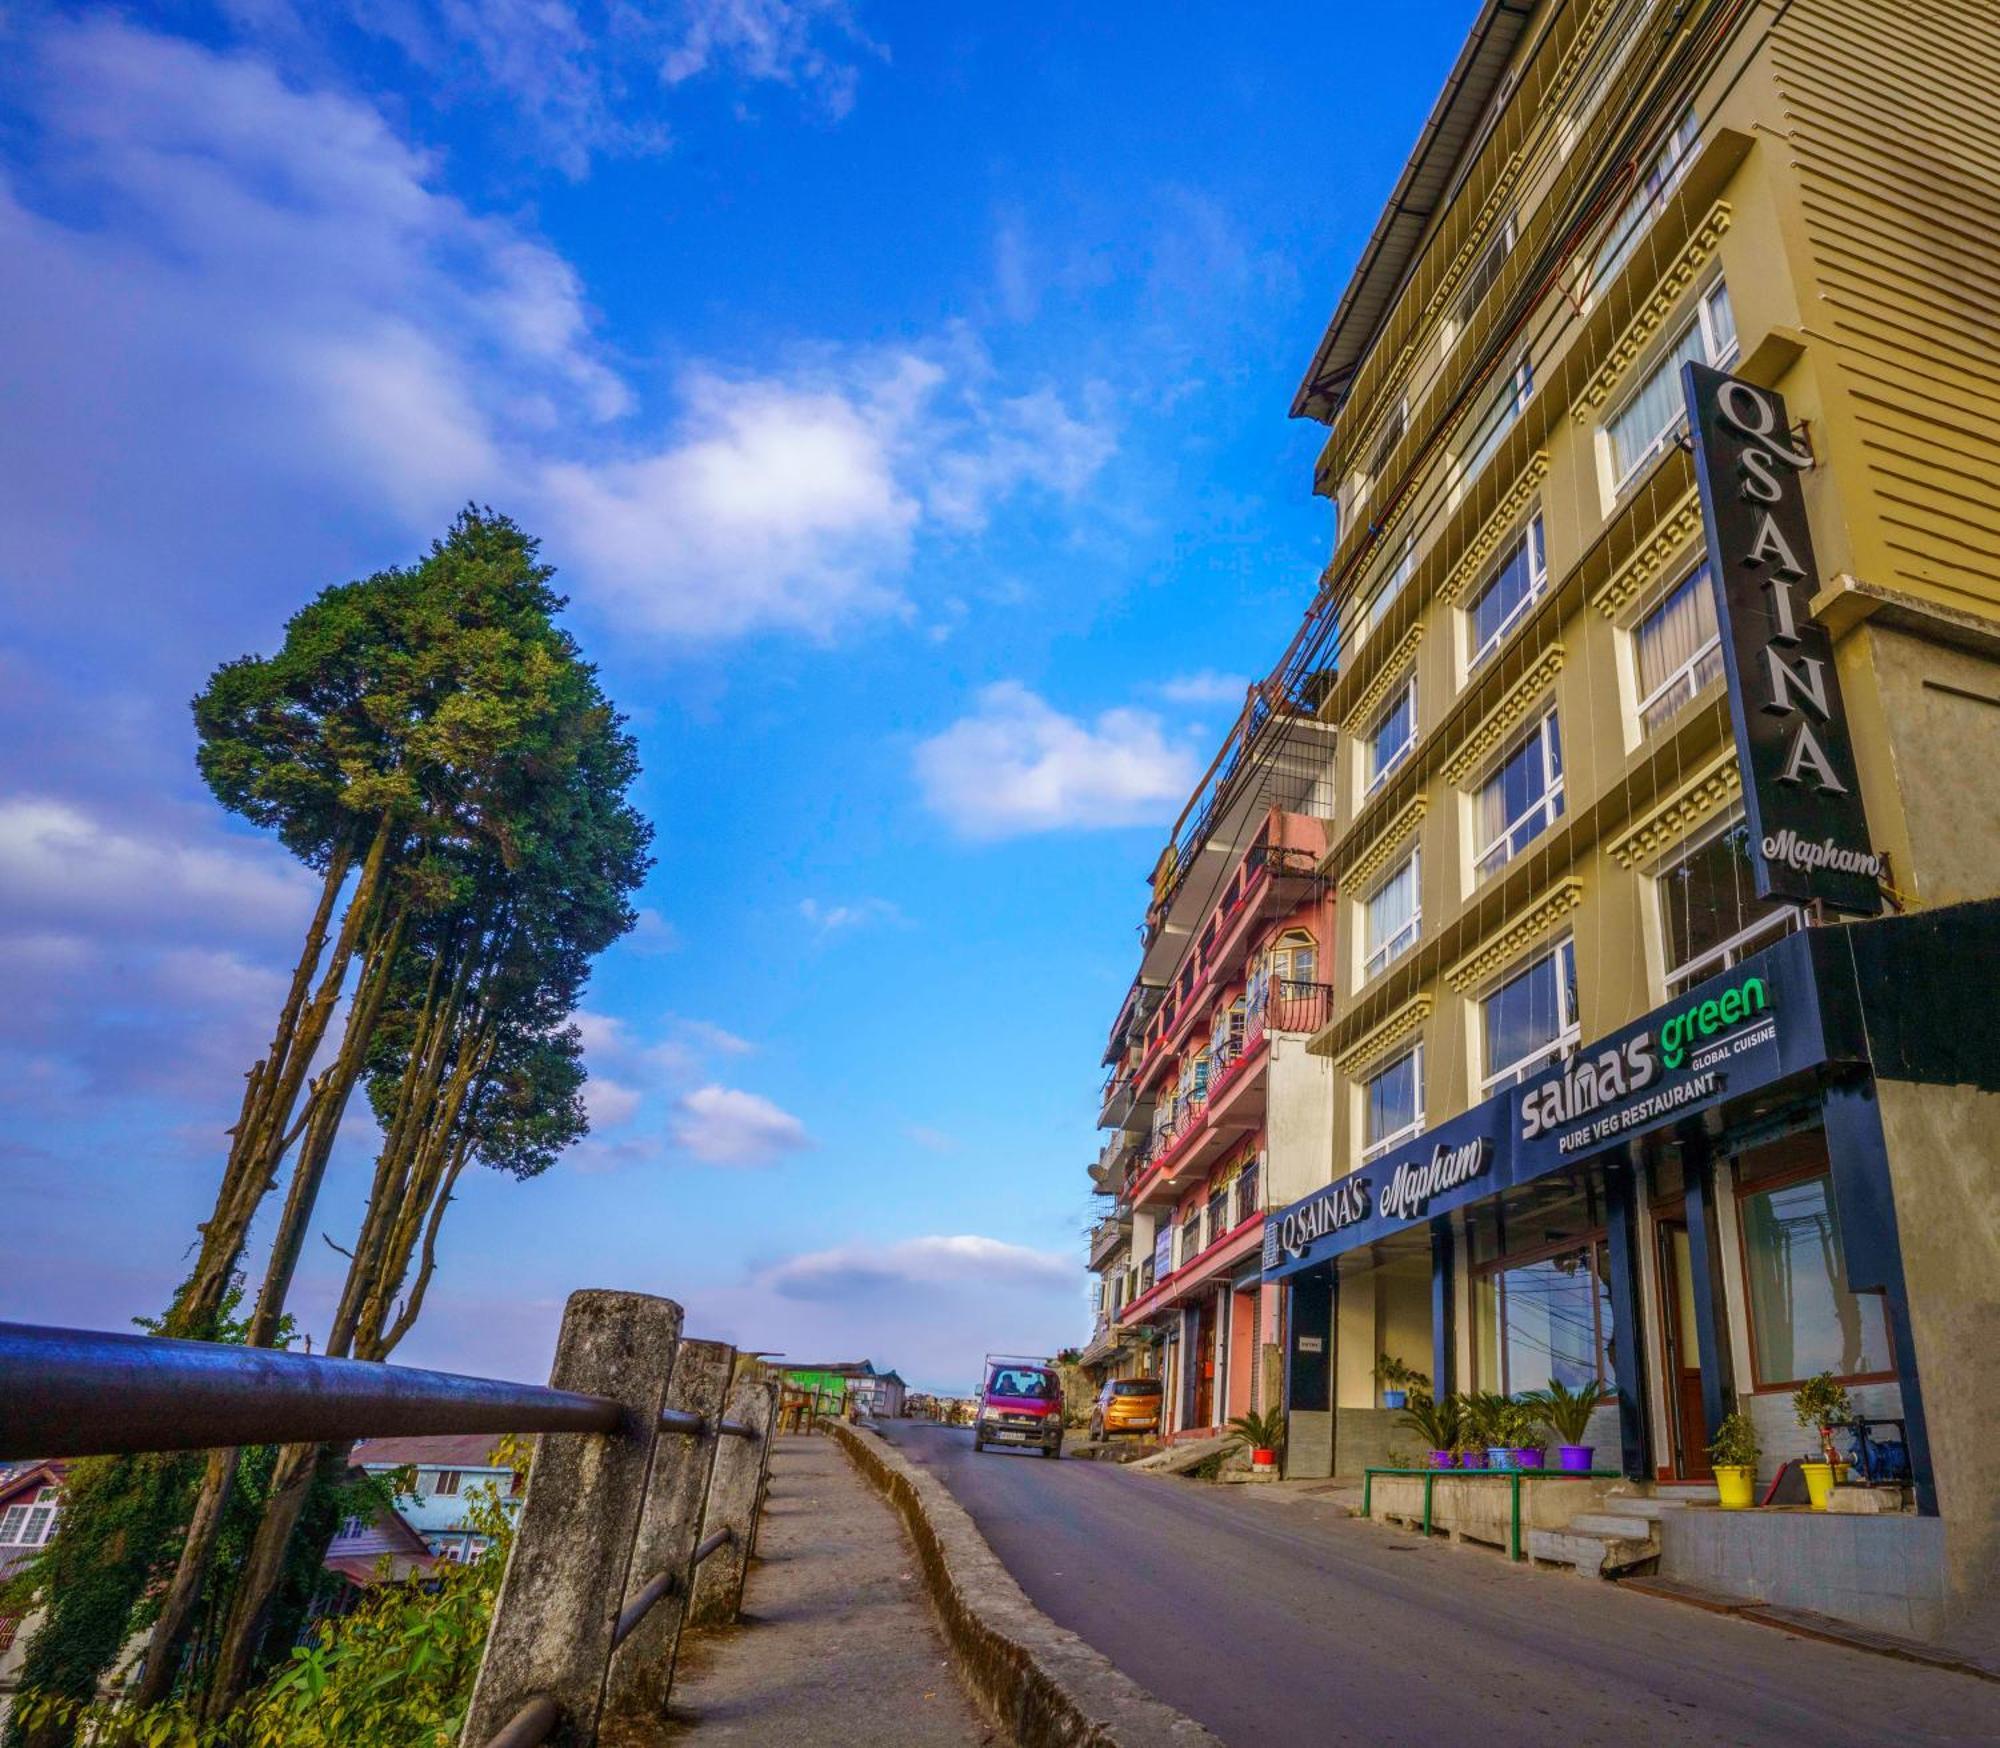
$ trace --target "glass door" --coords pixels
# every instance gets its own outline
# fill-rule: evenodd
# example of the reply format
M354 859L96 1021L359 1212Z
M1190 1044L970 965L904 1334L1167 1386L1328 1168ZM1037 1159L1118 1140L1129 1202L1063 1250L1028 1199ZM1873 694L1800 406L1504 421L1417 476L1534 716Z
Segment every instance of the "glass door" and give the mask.
M1712 1472L1707 1449L1691 1255L1686 1220L1678 1217L1661 1221L1658 1228L1666 1361L1666 1389L1670 1418L1672 1469L1677 1479L1711 1480Z

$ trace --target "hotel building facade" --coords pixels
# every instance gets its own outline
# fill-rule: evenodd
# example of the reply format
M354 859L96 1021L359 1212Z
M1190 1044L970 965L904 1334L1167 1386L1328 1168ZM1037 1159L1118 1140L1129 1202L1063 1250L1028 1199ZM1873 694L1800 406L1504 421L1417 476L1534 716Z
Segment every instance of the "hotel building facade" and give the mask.
M1331 1014L1306 1047L1332 1077L1324 1182L1275 1208L1262 1229L1268 1324L1283 1329L1290 1472L1358 1474L1399 1440L1375 1379L1384 1353L1431 1374L1440 1392L1601 1383L1614 1394L1592 1431L1600 1462L1646 1483L1701 1482L1722 1416L1742 1410L1761 1434L1764 1474L1809 1448L1789 1403L1798 1382L1831 1371L1909 1452L1925 1578L1878 1623L1935 1633L1976 1613L2000 1569L2000 1065L1991 970L2000 935L2000 197L2000 18L1971 0L1875 7L1829 0L1489 0L1317 348L1293 410L1330 425L1315 484L1339 504L1338 541L1315 613L1338 624L1338 666L1317 707L1338 738L1325 857ZM1763 417L1757 463L1704 466L1687 429L1685 365L1730 377L1738 436ZM1720 525L1762 498L1794 500L1811 550L1726 549ZM1858 849L1767 827L1805 791L1866 808ZM1783 766L1745 768L1739 748L1784 730ZM1729 600L1762 578L1763 648ZM1809 897L1846 875L1846 910Z

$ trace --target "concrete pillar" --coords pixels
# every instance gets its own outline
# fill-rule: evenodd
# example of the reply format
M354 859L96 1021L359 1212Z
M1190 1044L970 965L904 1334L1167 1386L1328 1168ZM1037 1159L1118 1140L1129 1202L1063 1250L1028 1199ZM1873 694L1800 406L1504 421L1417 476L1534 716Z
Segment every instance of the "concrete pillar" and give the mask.
M655 1603L611 1657L599 1739L612 1748L654 1742L666 1713L681 1630L694 1576L692 1557L701 1533L711 1478L721 1440L716 1431L736 1356L729 1344L708 1341L682 1342L666 1396L666 1407L701 1416L708 1426L698 1435L663 1433L657 1444L636 1536L623 1600L628 1605L661 1574L671 1574L672 1589Z
M1686 1215L1705 1426L1704 1445L1714 1442L1724 1418L1736 1408L1730 1345L1727 1336L1725 1303L1716 1236L1715 1175L1712 1139L1700 1124L1690 1124L1678 1133L1684 1175Z
M1452 1392L1451 1380L1456 1374L1456 1322L1454 1314L1454 1238L1451 1214L1444 1214L1431 1219L1431 1310L1433 1343L1432 1370L1435 1397L1440 1400Z
M698 1626L728 1625L738 1618L749 1557L753 1520L761 1489L778 1392L774 1383L739 1376L731 1385L724 1405L724 1418L753 1427L756 1439L724 1438L718 1451L703 1522L702 1539L726 1529L731 1537L697 1567L686 1622Z
M1635 1159L1607 1156L1604 1162L1606 1193L1606 1240L1609 1253L1616 1385L1617 1389L1623 1472L1630 1479L1651 1479L1654 1472L1650 1437L1645 1367L1646 1349L1640 1257L1640 1167Z
M679 1344L684 1313L673 1301L635 1294L588 1290L571 1295L565 1310L550 1380L554 1387L615 1398L628 1408L628 1425L618 1434L545 1434L540 1438L461 1738L466 1748L480 1748L532 1700L552 1701L559 1715L546 1741L558 1748L587 1748L596 1741L616 1621L624 1599L634 1537L641 1519L663 1403Z

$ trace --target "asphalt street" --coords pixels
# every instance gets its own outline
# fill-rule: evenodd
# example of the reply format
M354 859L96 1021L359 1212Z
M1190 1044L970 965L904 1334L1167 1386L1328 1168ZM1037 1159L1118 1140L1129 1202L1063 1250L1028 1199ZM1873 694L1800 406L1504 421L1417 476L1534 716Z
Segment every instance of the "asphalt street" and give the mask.
M1434 1542L1335 1514L1322 1504L1133 1473L1117 1465L1010 1452L972 1453L969 1431L900 1421L884 1428L903 1453L939 1473L1034 1602L1154 1693L1240 1748L1313 1743L1529 1745L1546 1748L1598 1743L1867 1745L2000 1742L2000 1684L1794 1636L1574 1575L1539 1572L1484 1551Z

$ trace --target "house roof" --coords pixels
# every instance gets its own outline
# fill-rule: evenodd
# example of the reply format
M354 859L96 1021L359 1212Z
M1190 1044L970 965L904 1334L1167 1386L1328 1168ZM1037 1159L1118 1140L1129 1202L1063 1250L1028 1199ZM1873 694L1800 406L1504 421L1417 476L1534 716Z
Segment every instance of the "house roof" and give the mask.
M1373 343L1419 253L1430 222L1452 190L1461 161L1478 140L1481 125L1535 6L1535 0L1483 0L1478 16L1365 248L1291 406L1292 416L1330 419L1344 402L1355 371Z
M505 1467L493 1456L505 1434L467 1434L388 1437L365 1441L354 1448L353 1461L369 1469L408 1466L472 1469Z
M0 1479L0 1508L19 1502L21 1496L46 1485L60 1485L66 1476L70 1465L65 1461L32 1461L18 1465Z
M851 1377L872 1377L877 1375L871 1361L864 1360L856 1362L799 1363L785 1365L782 1369L786 1375L817 1374Z
M326 1569L365 1589L382 1581L381 1560L389 1558L388 1581L404 1582L414 1574L429 1573L438 1562L425 1539L396 1509L380 1506L354 1535L343 1530L334 1537L322 1562Z

